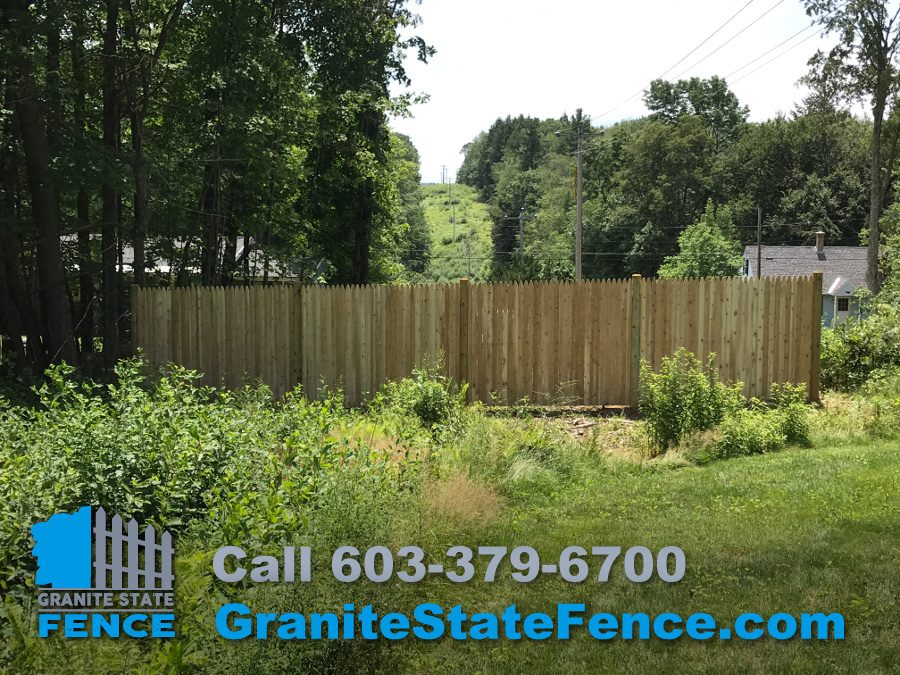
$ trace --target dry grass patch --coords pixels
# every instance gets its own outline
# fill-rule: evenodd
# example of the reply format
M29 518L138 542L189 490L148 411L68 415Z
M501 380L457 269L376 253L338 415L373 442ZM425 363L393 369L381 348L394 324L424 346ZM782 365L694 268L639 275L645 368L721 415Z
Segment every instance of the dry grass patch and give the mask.
M597 418L589 433L585 435L583 441L589 444L593 451L619 458L639 461L643 459L646 440L642 434L640 423L623 417Z
M465 525L486 526L496 519L503 506L503 499L493 488L477 481L464 474L458 474L430 484L425 490L425 502L434 515L451 519Z
M359 421L354 423L333 428L328 436L340 443L346 443L351 446L361 445L393 462L425 459L428 454L428 446L423 443L415 443L405 439L401 439L398 434L393 432L382 425L367 421Z

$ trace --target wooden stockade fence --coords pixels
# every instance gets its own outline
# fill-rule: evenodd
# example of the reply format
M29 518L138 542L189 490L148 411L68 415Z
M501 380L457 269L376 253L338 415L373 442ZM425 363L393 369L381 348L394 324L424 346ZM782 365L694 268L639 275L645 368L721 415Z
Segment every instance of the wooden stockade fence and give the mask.
M133 292L134 343L155 367L172 361L205 373L206 382L233 388L258 377L280 395L299 383L312 398L324 387L343 387L348 403L357 405L386 381L407 376L416 367L441 361L445 374L470 384L470 398L511 404L526 397L533 402L563 401L588 404L634 404L637 396L639 365L644 358L657 368L663 358L683 346L704 359L712 352L723 379L744 382L746 395L766 396L774 382L807 383L810 399L818 399L821 316L821 274L811 276L756 279L647 280L636 276L629 280L568 283L450 284L399 286L320 286L138 289Z

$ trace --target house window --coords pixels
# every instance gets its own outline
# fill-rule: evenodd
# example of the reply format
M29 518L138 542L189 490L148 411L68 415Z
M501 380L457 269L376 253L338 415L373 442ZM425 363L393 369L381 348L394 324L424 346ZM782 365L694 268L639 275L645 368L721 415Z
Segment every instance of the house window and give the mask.
M839 297L837 300L837 312L849 312L849 298L845 297Z

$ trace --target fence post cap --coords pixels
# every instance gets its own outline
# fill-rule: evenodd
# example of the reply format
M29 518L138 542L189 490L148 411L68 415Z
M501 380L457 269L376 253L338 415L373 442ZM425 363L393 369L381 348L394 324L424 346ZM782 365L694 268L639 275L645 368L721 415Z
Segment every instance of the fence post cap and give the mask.
M639 279L643 277L639 274L633 274L631 278L634 279Z

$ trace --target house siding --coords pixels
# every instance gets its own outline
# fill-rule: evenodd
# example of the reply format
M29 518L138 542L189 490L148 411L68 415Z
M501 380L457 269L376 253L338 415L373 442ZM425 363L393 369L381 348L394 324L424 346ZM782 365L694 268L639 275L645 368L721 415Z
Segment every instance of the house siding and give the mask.
M827 327L831 327L835 322L835 318L836 296L832 295L823 294L822 299L822 316L823 324ZM855 317L861 315L861 310L858 298L851 296L849 298L849 310L846 317ZM849 297L844 294L836 297Z

